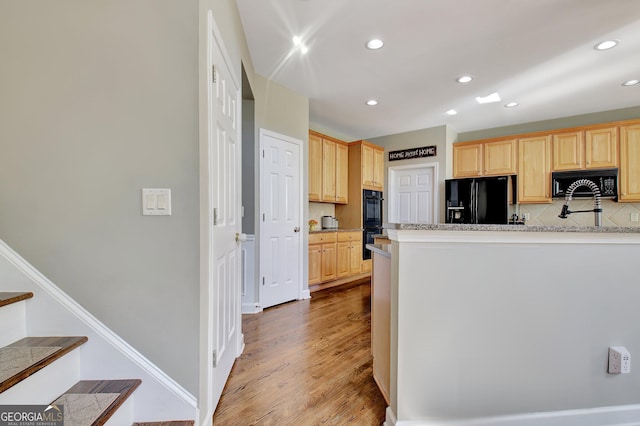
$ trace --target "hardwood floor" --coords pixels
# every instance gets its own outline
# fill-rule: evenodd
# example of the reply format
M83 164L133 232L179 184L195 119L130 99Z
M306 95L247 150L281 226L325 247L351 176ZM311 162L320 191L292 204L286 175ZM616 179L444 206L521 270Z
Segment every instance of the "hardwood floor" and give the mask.
M246 345L243 355L236 361L213 418L215 426L274 425L381 425L384 420L386 404L373 380L370 332L370 284L366 283L347 289L314 293L311 300L292 302L268 309L259 314L243 316L243 330Z

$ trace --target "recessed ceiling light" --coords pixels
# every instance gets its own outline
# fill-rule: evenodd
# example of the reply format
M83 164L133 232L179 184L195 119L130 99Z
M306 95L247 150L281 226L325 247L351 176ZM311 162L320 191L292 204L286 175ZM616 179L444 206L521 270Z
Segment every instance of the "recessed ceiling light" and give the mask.
M610 49L616 46L619 42L618 40L606 40L595 45L593 49L600 50L605 50Z
M366 104L370 106L374 106L378 104L378 101L374 99L371 99L366 101Z
M498 93L496 92L484 97L475 97L476 101L480 104L496 102L499 102L501 99Z
M299 36L294 36L292 40L294 44L295 45L297 46L301 44L302 40Z
M510 102L504 105L504 106L508 108L510 108L515 107L519 105L517 102Z
M456 81L460 83L467 83L473 80L473 77L466 75L464 76L459 77Z
M638 84L639 82L640 84L640 80L636 79L632 79L627 81L622 84L624 86L633 86Z
M456 115L457 113L458 112L454 109L449 109L451 110L446 111L446 114L451 115Z
M369 40L366 44L366 47L369 49L374 50L381 49L379 48L383 47L384 43L382 40L378 39L371 39L373 40Z

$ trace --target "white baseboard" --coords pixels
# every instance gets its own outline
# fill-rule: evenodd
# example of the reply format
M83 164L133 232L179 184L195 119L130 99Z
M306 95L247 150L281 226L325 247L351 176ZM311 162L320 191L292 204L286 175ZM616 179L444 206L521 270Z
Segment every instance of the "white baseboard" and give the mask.
M640 404L632 405L605 407L534 413L466 419L462 420L422 420L398 421L388 424L390 409L387 409L387 421L384 425L407 426L640 426Z
M396 426L397 420L393 411L391 407L387 407L385 411L385 421L382 426Z
M300 300L310 299L311 297L309 289L303 289L301 292L299 301Z
M259 313L263 311L259 304L255 303L242 303L242 305L241 310L242 314L254 314Z

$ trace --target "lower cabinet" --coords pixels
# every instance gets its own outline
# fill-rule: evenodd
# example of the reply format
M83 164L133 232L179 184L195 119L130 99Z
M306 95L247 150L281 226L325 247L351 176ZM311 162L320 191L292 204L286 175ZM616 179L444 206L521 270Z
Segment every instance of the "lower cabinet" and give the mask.
M309 234L309 285L315 284L336 279L336 249L337 233L333 232Z
M309 275L308 284L311 285L337 280L362 273L362 233L358 231L330 232L314 233L309 235Z
M337 259L336 263L337 267L337 277L340 278L352 275L359 274L361 271L362 234L359 232L340 232L337 237Z

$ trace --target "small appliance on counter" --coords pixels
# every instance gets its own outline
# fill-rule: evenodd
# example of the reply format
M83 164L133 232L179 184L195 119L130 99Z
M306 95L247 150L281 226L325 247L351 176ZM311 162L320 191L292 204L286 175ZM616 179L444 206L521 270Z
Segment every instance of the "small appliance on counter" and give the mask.
M322 216L321 221L322 229L338 229L339 225L339 221L333 216Z

